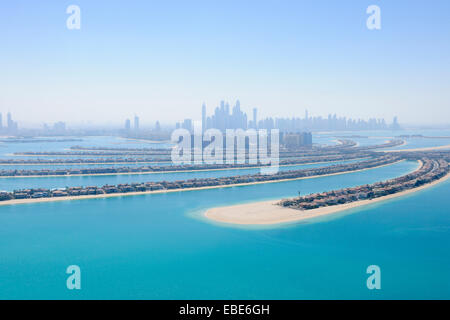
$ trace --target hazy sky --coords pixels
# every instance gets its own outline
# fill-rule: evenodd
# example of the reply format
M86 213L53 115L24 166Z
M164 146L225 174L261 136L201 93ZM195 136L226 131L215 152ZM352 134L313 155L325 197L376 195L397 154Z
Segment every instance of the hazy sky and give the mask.
M450 123L450 1L374 1L341 0L317 1L244 1L147 1L18 1L9 0L0 3L0 113L11 111L15 120L34 123L59 121L76 122L82 121L122 123L125 118L138 114L144 124L149 122L201 118L201 104L205 101L209 115L222 99L233 103L240 98L242 108L250 115L252 107L258 107L261 116L303 116L306 107L311 115L325 116L330 113L358 118L383 117L389 121L397 114L401 123ZM373 3L381 8L381 30L368 30L366 26L366 8ZM81 30L68 30L66 7L76 3L81 9Z

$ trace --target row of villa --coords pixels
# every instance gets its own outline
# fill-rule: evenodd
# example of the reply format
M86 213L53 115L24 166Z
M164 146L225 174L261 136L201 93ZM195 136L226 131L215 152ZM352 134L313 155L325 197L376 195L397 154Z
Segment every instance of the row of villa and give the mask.
M370 185L366 185L320 193L317 193L292 199L283 199L278 204L282 206L302 210L308 210L322 207L331 206L348 203L361 200L373 199L415 188L425 184L430 183L443 177L449 173L450 169L448 162L443 159L439 159L421 158L422 166L417 170L409 174L393 179L382 182L378 182Z
M114 151L131 152L135 151L150 152L157 152L168 153L170 154L171 149L169 148L129 148L111 147L107 147L89 146L85 147L77 145L75 146L70 147L71 150L90 151Z
M171 162L170 158L161 159L147 158L121 157L112 157L110 158L76 158L54 159L43 158L27 159L0 159L0 165L29 165L34 164L38 165L43 164L69 164L67 165L76 164L105 164L112 163L110 164L119 163L144 163L167 162ZM304 163L319 162L325 159L324 161L333 161L354 159L360 157L367 157L371 155L377 155L374 153L365 153L362 151L355 151L350 153L340 153L334 152L329 154L325 153L318 153L308 156L298 156L290 155L285 157L281 156L282 159L294 158L298 159L301 158L308 162Z
M375 167L392 163L398 161L401 157L394 155L385 155L364 161L347 164L341 164L324 167L300 170L280 171L271 175L255 174L216 178L208 178L173 181L152 182L142 183L122 184L115 186L111 185L107 185L100 187L70 187L62 189L51 190L42 188L36 189L16 190L12 192L0 192L0 201L16 199L30 199L56 197L118 193L141 192L157 190L167 190L230 185L260 182L267 182L286 179L292 179L358 170Z
M69 149L73 150L84 151L99 151L106 152L104 151L115 152L147 152L153 154L171 154L171 148L131 148L109 147L105 147L89 146L85 147L81 146L73 146ZM328 149L338 149L355 147L358 144L354 141L349 139L338 139L339 144L317 148L314 148L319 150ZM394 147L400 145L404 143L404 141L400 139L394 139L382 144L365 146L360 148L369 149L374 149L381 148ZM304 151L312 148L304 148L306 147L298 148L286 148L284 147L280 149L280 153L289 153L295 151Z
M125 167L106 167L71 169L66 168L62 169L40 169L28 170L24 169L20 170L0 170L0 176L5 177L41 176L52 176L56 175L60 176L77 175L108 174L144 173L155 172L195 171L200 170L230 169L237 168L247 168L267 166L271 165L258 163L254 164L246 163L236 163L234 164L191 164L164 166L147 166ZM300 165L308 163L316 163L325 162L344 161L371 157L366 153L357 153L359 152L348 155L338 155L322 157L299 158L285 159L279 162L280 165Z
M152 156L151 160L166 161L170 161L170 155L172 150L168 149L164 151L160 151L160 149L156 149L156 151L148 151L148 149L130 149L122 148L116 149L112 148L100 149L96 150L72 151L35 151L17 152L13 155L20 156L72 156L83 157L87 156L102 157L121 156L125 155L130 156ZM361 152L376 149L393 147L403 144L404 140L391 140L383 144L357 147L355 142L351 140L339 140L341 144L334 146L329 146L304 149L280 149L279 154L280 158L307 156L333 154L337 152ZM246 157L249 157L249 151L245 150Z
M32 151L26 152L17 152L13 154L16 156L69 156L76 157L74 156L83 157L87 156L100 157L125 156L153 156L149 159L155 160L156 159L160 161L165 160L170 160L171 152L161 154L149 152L131 151L132 152L112 151L91 151L73 152L69 151L65 152L49 151L38 152ZM324 148L318 151L303 150L299 151L286 151L280 150L279 153L280 157L305 156L309 155L326 154L335 154L336 150L329 148ZM257 152L253 154L249 154L248 150L246 151L242 150L242 152L236 152L240 154L245 154L246 157L253 156L257 155ZM192 150L191 155L197 154L201 154L201 151L195 153L195 150ZM223 152L225 159L225 149Z

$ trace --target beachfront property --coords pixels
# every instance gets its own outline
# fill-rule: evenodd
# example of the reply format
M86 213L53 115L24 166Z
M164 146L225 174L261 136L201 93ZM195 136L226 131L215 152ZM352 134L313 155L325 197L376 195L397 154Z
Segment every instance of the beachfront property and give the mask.
M75 196L90 194L94 195L111 194L124 194L134 192L145 192L157 190L171 190L176 189L180 190L184 189L210 187L239 185L240 184L259 183L298 179L317 176L344 173L382 166L399 161L401 157L397 155L382 154L377 157L362 161L344 164L339 164L323 167L307 169L280 171L274 174L268 175L260 174L239 175L219 178L201 178L188 180L174 181L162 181L157 183L151 182L127 184L120 184L115 186L107 185L96 188L91 187L75 188L66 188L62 190L52 190L32 189L16 190L12 192L1 192L0 197L1 201L24 199L49 198L55 198L69 196L77 197Z
M447 161L442 159L420 158L422 164L419 169L409 174L389 180L368 185L354 187L307 195L292 199L284 199L279 202L280 206L303 210L307 210L336 205L341 204L349 203L361 200L369 200L401 192L407 190L413 189L440 179L450 173L449 165Z

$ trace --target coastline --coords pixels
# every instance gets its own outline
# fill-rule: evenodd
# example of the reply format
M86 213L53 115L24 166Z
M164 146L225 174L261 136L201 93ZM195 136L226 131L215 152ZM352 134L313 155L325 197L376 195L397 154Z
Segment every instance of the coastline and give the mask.
M206 211L204 215L207 218L214 221L223 223L245 225L271 225L291 222L295 222L337 213L346 210L391 199L404 196L433 186L450 179L450 172L447 175L437 180L419 187L407 190L397 193L369 200L362 200L349 203L308 210L300 210L282 207L275 204L281 200L276 200L257 202L246 204L230 206L213 208Z
M92 195L72 196L53 197L30 199L31 198L23 199L17 199L0 201L0 206L20 204L29 204L43 202L78 200L117 197L130 196L154 194L162 193L195 191L222 188L229 188L234 187L256 185L260 184L277 183L291 181L320 178L324 177L364 171L379 168L396 164L405 161L404 159L395 162L373 167L356 170L333 173L329 174L295 178L291 179L285 179L254 182L225 185L221 185L202 187L198 187L179 189L159 190L136 192L121 193L101 194Z

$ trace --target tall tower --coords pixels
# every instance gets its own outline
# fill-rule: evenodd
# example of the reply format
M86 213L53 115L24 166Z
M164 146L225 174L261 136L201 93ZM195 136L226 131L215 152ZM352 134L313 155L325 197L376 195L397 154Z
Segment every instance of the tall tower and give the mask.
M0 130L4 129L3 128L2 115L0 112Z
M205 103L203 103L202 108L202 132L203 134L206 130L206 107Z
M397 116L396 115L393 119L392 129L394 130L398 130L400 129L400 125L399 125Z
M257 108L253 108L253 125L254 129L257 129Z
M10 112L8 112L7 115L7 125L8 129L12 129L13 121L12 122L12 117Z
M134 127L135 131L138 131L139 129L139 118L140 117L136 116L134 118Z

